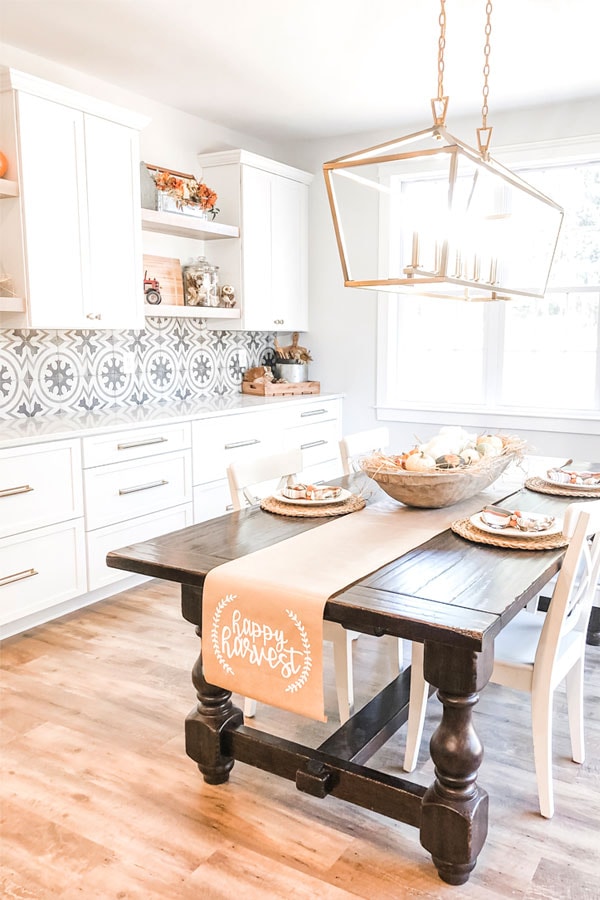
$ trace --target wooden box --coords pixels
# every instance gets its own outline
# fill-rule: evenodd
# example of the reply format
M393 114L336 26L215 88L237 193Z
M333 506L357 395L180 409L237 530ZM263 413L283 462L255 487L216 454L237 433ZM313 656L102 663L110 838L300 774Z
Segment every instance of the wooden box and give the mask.
M320 382L314 381L307 382L289 383L267 383L263 384L251 382L242 382L242 393L251 394L258 396L286 396L310 394L320 394Z

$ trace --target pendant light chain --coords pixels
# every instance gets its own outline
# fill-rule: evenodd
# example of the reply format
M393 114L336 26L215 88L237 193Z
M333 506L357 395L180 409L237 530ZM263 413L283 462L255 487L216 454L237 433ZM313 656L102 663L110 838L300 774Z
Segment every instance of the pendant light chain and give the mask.
M437 99L441 100L443 96L444 57L444 53L446 40L445 36L446 32L445 0L441 0L441 8L439 17L440 33L438 48L438 92Z
M438 93L436 98L431 100L434 122L435 125L445 125L445 121L448 102L448 97L443 94L443 81L445 64L444 59L444 54L446 43L446 19L445 4L446 0L440 0L440 12L438 21L440 28L440 34L438 44Z
M487 125L489 89L488 81L490 72L489 60L491 51L490 38L492 28L491 24L492 4L491 0L487 0L486 5L486 15L485 36L483 73L484 77L483 92L482 117L482 126L477 131L479 150L484 159L489 158L489 148L491 137L492 128Z

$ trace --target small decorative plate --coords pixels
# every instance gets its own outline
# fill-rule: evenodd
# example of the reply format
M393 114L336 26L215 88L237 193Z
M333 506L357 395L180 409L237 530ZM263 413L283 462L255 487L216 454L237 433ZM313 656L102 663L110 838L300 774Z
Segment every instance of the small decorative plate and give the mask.
M513 526L499 528L488 525L481 517L481 513L477 513L469 518L472 525L481 531L496 535L502 535L508 537L517 537L521 539L533 538L543 536L557 534L561 533L563 523L561 519L555 519L553 523L547 528L540 530L525 531ZM527 513L523 518L540 519L546 518L543 514Z
M542 481L546 484L570 490L579 491L595 491L600 492L600 481L595 484L583 484L585 483L578 484L567 482L563 482L556 479L551 479L543 476L539 476Z
M339 495L334 498L320 499L316 500L300 499L296 498L292 499L287 497L280 491L276 491L273 495L276 499L284 503L297 506L306 506L310 507L327 505L340 503L346 501L352 496L350 491L341 488Z

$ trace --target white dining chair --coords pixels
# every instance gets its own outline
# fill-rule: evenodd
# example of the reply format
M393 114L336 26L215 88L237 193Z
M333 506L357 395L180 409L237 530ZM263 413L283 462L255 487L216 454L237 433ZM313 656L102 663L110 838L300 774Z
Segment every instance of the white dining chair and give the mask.
M563 532L570 540L555 586L548 610L545 614L524 609L501 631L495 642L495 662L490 682L530 693L531 701L534 759L541 816L551 818L554 812L552 776L552 708L554 691L565 680L572 757L575 762L582 763L585 756L583 722L583 679L587 628L600 571L600 500L569 504L564 517ZM428 693L428 687L423 674L423 645L413 645L409 714L404 764L406 772L415 769L422 732Z
M343 470L345 475L360 471L358 461L361 456L387 448L390 440L388 427L379 427L371 429L344 435L339 444Z
M231 463L227 470L228 479L233 506L236 511L259 502L260 497L293 481L303 467L302 451L298 448L268 456ZM334 667L339 716L342 723L348 720L354 709L354 694L352 660L352 639L355 633L347 630L337 623L324 621L323 628L324 640L333 644ZM244 698L244 713L246 717L254 717L256 710L256 701L250 698Z

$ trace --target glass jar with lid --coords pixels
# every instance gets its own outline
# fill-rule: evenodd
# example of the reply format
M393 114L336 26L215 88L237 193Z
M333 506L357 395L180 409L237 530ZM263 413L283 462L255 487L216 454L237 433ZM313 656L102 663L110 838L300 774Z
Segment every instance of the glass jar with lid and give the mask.
M185 306L218 306L219 302L218 266L211 265L205 256L199 256L189 260L182 268Z

